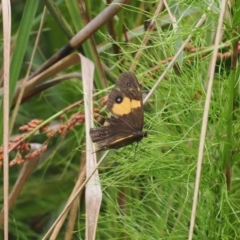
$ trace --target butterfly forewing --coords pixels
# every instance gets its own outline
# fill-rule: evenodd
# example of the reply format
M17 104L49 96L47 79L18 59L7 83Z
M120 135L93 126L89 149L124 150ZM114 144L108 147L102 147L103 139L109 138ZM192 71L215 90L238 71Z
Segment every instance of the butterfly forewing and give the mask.
M107 107L110 112L114 115L122 119L126 124L134 126L136 131L143 128L143 109L142 98L141 87L137 79L133 73L129 72L123 72L116 83L115 87L110 94L108 100Z

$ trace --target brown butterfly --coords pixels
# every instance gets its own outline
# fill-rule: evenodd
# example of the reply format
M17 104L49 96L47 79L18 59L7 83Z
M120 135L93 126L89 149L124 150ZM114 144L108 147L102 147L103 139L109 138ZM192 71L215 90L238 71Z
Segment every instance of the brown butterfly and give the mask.
M111 149L111 148L116 149L130 144L136 141L140 141L142 138L147 136L147 133L142 131L144 120L143 104L142 99L141 87L135 75L131 72L123 72L120 76L116 83L114 88L108 97L107 108L112 114L111 118L107 118L103 126L96 128L90 128L90 135L93 142L96 143L98 148L97 151Z

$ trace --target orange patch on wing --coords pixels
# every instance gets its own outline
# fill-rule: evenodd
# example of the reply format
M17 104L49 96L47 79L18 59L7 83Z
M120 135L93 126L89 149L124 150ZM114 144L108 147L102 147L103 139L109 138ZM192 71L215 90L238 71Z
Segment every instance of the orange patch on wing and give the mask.
M122 102L119 104L117 103L113 104L113 106L112 110L113 114L118 115L116 116L121 116L127 114L129 114L132 110L133 109L140 107L141 107L141 104L139 100L132 100L128 99L130 98L124 97Z

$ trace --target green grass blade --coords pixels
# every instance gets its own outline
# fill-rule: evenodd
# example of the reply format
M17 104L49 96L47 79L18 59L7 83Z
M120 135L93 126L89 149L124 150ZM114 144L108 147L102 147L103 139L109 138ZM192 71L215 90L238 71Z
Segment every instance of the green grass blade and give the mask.
M19 77L22 66L23 65L19 63L22 63L24 58L25 53L27 49L29 38L31 34L31 31L34 19L38 5L38 1L27 0L25 6L21 21L19 26L18 35L16 41L16 46L15 46L12 58L10 70L10 105L14 94L14 91L16 87L17 81ZM0 118L0 128L2 132L3 121L2 110L3 105L1 103ZM2 142L2 133L1 136L0 142Z

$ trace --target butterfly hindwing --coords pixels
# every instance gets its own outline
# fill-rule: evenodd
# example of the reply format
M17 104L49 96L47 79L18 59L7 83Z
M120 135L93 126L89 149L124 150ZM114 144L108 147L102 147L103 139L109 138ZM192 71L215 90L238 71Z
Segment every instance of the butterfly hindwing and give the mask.
M142 139L143 135L142 131L135 132L130 128L124 124L124 122L117 118L113 117L112 117L108 119L107 120L107 125L105 126L90 129L90 134L93 142L96 142L97 146L98 146L99 150L114 148L119 148L127 145L135 141L138 141Z

